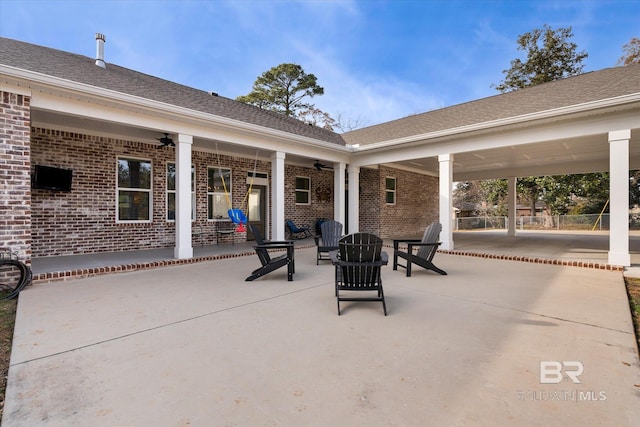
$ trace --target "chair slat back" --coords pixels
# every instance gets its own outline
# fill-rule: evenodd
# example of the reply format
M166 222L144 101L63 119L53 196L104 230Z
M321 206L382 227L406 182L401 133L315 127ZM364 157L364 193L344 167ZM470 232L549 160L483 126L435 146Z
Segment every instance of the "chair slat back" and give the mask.
M366 233L354 233L340 239L339 244L340 259L345 262L356 264L354 265L341 266L342 282L341 287L357 290L376 289L379 284L381 266L372 265L373 262L379 261L382 247L382 239L372 234Z
M256 253L258 256L262 265L267 265L271 260L270 256L268 252L265 248L255 248ZM249 224L253 235L257 245L261 246L264 245L264 241L257 227L253 224Z
M321 224L320 228L321 230L322 246L331 247L338 247L338 242L342 236L342 232L343 226L340 222L336 221L326 221Z
M442 227L441 223L434 222L429 225L425 230L421 243L437 243ZM438 247L435 245L433 246L421 246L416 255L416 256L431 261L436 253Z

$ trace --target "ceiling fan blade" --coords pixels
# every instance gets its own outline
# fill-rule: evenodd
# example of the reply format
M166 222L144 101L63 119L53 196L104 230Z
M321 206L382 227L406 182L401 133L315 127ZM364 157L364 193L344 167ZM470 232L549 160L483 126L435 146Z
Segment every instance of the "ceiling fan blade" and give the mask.
M175 144L171 138L169 138L168 133L164 133L165 136L161 138L155 138L161 143L161 147L160 145L159 148L169 146L175 146Z

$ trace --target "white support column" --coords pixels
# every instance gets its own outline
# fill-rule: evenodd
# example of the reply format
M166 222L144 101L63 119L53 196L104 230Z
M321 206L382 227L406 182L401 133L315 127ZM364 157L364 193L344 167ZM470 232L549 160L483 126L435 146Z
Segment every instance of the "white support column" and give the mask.
M286 154L283 152L276 152L271 155L272 167L271 175L272 177L272 192L271 215L271 240L285 240L285 160Z
M340 222L341 224L345 224L345 174L346 164L341 162L335 162L333 168L334 166L334 220Z
M193 136L178 133L178 142L175 148L176 176L176 207L175 222L176 238L174 250L174 257L178 259L185 259L193 257L192 237L191 226L192 217L191 164Z
M612 265L625 266L631 266L631 261L629 249L629 142L632 132L628 129L609 132L610 162L610 225L609 244L608 263Z
M359 181L360 167L351 165L348 166L348 189L349 193L348 208L348 229L350 234L359 232Z
M517 215L516 206L516 191L517 177L508 177L508 198L507 202L508 208L507 233L508 236L516 236L516 213Z
M453 187L453 154L438 155L439 165L439 220L442 225L442 230L440 236L440 240L443 244L439 247L444 250L451 250L454 248L453 235L453 203L452 199Z

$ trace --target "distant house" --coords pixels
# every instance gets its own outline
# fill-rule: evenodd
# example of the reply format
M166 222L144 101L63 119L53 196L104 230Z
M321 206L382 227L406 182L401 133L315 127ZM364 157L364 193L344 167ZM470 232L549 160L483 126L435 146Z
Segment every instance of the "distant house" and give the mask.
M104 52L104 36L96 35L98 57L93 58L0 37L0 225L0 246L9 247L28 262L33 257L172 247L177 258L192 258L194 233L207 244L217 243L216 230L228 222L228 207L242 209L268 238L285 238L285 219L311 225L319 218L332 218L344 222L349 232L368 231L386 237L418 233L432 221L443 223L442 249L453 249L452 189L454 181L507 177L513 189L518 176L585 172L611 170L611 216L623 225L611 229L609 263L629 265L626 194L628 168L640 168L640 65L606 69L518 91L461 104L341 134L335 133L227 98L111 64ZM510 205L510 233L515 233L515 196ZM232 238L242 240L252 237L238 232ZM314 168L316 161L329 167Z

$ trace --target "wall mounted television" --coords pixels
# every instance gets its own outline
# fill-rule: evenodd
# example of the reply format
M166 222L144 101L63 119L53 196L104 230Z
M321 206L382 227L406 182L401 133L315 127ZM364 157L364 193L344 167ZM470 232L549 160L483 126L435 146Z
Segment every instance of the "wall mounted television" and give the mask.
M36 165L32 179L32 189L41 189L57 191L71 191L72 181L72 170L53 167L40 165Z

